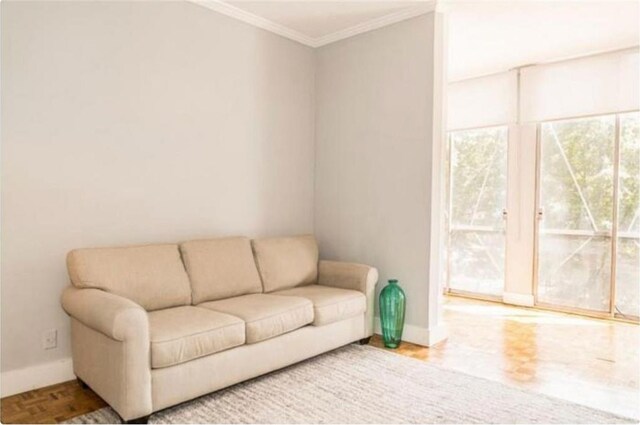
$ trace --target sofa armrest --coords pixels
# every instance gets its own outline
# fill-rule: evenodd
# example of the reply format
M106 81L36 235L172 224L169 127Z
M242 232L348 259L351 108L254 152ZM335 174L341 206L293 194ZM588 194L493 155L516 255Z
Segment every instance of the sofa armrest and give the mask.
M318 284L337 288L354 290L362 292L366 297L366 309L364 318L363 339L373 335L374 323L375 288L378 278L378 272L376 268L361 264L344 262L330 261L319 261L319 267Z
M126 421L149 415L152 411L151 367L150 362L150 338L148 314L141 306L123 297L97 289L80 289L73 287L67 287L62 296L62 306L71 317L71 340L74 373L102 398Z
M322 260L319 263L319 270L318 283L321 285L330 286L345 289L350 289L359 291L367 295L372 294L378 279L378 272L376 268L361 264L344 262Z
M141 306L126 298L97 289L80 289L70 286L62 294L62 306L68 314L90 328L118 341L123 341L136 335L148 333L148 317L146 312Z

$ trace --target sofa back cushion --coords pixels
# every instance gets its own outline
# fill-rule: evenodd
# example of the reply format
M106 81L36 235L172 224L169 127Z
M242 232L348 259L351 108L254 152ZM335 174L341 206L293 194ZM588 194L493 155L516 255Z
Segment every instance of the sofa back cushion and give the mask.
M216 239L191 241L180 244L180 248L185 266L191 281L193 304L222 299L242 295L262 292L262 286L252 253L250 240L245 237L233 237Z
M149 311L165 308L191 304L191 290L189 280L180 257L178 246L174 244L159 244L155 245L109 248L76 249L70 252L67 257L67 267L72 284L79 288L98 288L125 297L137 303Z
M256 239L252 242L254 254L265 292L272 292L278 290L316 283L318 271L318 248L314 236L309 235L302 236Z

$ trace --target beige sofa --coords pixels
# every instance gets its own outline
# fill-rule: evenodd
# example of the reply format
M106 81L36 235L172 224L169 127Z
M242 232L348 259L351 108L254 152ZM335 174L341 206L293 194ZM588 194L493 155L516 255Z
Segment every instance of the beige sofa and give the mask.
M249 240L244 237L197 240L183 243L113 248L78 249L68 253L67 266L72 284L62 295L62 307L71 317L73 366L75 375L107 402L127 422L145 423L151 413L263 374L356 341L367 342L373 331L373 303L377 272L375 268L358 264L318 260L318 249L313 235Z

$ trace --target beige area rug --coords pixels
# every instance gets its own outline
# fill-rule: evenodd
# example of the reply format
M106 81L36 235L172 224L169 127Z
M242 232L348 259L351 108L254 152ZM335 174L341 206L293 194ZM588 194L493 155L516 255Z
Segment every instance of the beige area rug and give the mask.
M149 423L540 423L637 423L632 420L587 407L431 365L424 362L369 346L350 345L290 367L153 414ZM73 419L70 423L111 423L120 421L118 417L109 407Z

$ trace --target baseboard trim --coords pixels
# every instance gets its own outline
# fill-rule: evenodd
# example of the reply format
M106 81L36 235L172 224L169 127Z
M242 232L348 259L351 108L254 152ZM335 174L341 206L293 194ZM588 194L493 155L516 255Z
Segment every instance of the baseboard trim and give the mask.
M430 347L447 339L448 336L447 327L441 324L430 329L418 326L407 324L405 324L403 331L402 340L408 342L423 346ZM379 317L376 317L374 331L377 334L382 335L382 331Z
M512 293L504 292L502 298L503 303L508 304L529 307L534 307L534 296L530 294L526 294Z
M448 330L444 324L440 324L428 330L427 339L427 347L431 347L447 339L448 337Z
M72 358L66 358L57 361L14 370L7 371L0 374L0 396L5 397L71 380L75 378L73 371Z

